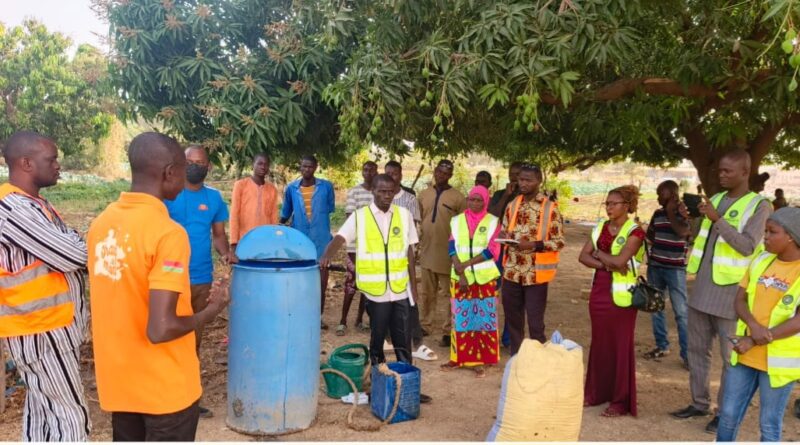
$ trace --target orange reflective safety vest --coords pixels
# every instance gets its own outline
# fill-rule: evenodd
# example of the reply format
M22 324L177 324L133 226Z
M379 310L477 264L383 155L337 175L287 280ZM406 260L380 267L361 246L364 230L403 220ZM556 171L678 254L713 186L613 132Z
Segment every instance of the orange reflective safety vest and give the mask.
M534 252L534 264L535 280L536 284L542 284L552 281L555 277L557 268L559 261L559 251ZM531 241L549 241L551 224L554 217L554 212L556 207L556 203L546 198L541 203L539 223L536 233ZM510 234L516 226L518 211L523 201L524 197L521 195L514 200L510 221L506 231ZM506 255L503 261L505 267L508 256Z
M63 273L53 270L39 259L31 264L13 273L0 267L0 337L20 336L40 333L66 326L72 322L74 314L74 304L69 294L69 286ZM28 196L24 191L7 183L0 186L0 201L13 192ZM48 210L44 209L49 218L54 218Z

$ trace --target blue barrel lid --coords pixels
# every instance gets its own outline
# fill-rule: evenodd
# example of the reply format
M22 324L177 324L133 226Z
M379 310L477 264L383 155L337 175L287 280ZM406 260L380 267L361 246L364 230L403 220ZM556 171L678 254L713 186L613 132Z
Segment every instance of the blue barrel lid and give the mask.
M240 239L235 252L240 261L272 261L277 260L294 261L317 260L316 248L312 241L303 233L291 227L276 225L265 225L256 228L248 232Z

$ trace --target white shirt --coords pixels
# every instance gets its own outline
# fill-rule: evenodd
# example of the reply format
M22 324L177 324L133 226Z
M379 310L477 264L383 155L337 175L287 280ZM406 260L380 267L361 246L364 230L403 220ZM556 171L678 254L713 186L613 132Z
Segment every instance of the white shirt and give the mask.
M381 211L373 202L369 208L374 216L378 226L382 234L384 241L387 241L390 226L393 213L392 207L386 212ZM407 230L406 236L409 246L413 246L419 242L417 231L411 214L407 209L398 206L399 213L403 226ZM337 235L342 237L347 243L354 242L358 244L356 224L356 214L352 213L338 231ZM364 294L369 300L378 302L395 301L399 301L410 297L410 287L398 294L393 292L387 283L387 289L384 295L380 297L375 297L365 293Z

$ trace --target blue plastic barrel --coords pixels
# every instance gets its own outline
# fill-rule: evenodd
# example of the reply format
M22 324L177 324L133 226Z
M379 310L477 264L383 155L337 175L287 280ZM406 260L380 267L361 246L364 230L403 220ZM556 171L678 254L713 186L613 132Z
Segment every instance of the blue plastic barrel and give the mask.
M227 426L241 433L260 435L281 434L308 428L315 419L319 387L320 328L320 280L315 246L304 234L294 229L282 226L261 226L247 233L240 241L235 252L240 262L233 266L229 312L228 391Z
M415 419L419 416L420 408L420 393L421 373L419 369L409 364L402 362L393 362L387 364L390 370L399 374L401 379L400 399L396 413L389 423L396 423ZM371 407L373 414L381 420L385 420L391 413L395 398L397 385L394 375L386 375L379 372L376 366L371 369L372 390L371 395Z

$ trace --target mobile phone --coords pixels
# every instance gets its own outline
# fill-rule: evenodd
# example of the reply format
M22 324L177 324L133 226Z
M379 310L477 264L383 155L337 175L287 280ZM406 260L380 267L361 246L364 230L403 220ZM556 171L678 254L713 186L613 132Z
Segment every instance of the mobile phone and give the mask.
M683 193L683 201L686 206L688 212L691 217L700 217L701 215L699 210L699 206L702 201L702 196L697 194Z

